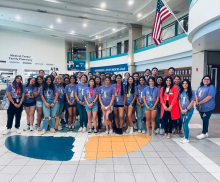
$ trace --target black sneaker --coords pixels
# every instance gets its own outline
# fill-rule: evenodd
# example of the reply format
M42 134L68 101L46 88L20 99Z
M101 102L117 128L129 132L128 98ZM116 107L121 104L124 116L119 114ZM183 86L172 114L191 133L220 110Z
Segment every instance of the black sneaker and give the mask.
M65 123L64 119L61 119L60 123L62 124L66 124Z
M92 129L90 128L88 132L88 134L91 134L92 133Z
M71 131L72 129L72 127L70 126L68 126L68 131Z
M95 130L94 128L94 133L97 134L98 133L96 128Z
M72 125L71 127L74 132L75 129L75 125Z

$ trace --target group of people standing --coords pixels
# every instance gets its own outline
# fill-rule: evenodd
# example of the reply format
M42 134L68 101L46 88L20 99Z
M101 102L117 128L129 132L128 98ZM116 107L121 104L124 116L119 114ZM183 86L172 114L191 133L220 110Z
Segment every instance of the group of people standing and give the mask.
M154 67L150 70L146 68L145 76L140 76L136 71L132 76L127 71L124 75L124 80L121 74L115 75L115 74L95 72L97 74L88 73L88 77L80 72L76 75L69 76L68 73L63 77L53 72L51 75L44 77L44 71L40 69L38 78L30 78L26 84L22 84L22 77L17 75L12 84L7 85L7 93L10 104L8 111L7 130L2 134L7 134L11 132L14 114L16 118L15 123L15 132L22 133L19 129L20 125L21 114L24 106L27 117L27 127L24 129L34 131L34 118L35 110L37 110L37 120L38 130L43 135L48 130L54 133L58 129L62 129L61 124L65 123L69 130L75 130L75 126L76 116L79 115L79 121L80 127L77 132L86 132L88 127L88 133L97 133L102 130L102 115L104 121L106 134L113 134L113 130L117 134L123 134L123 131L128 134L133 134L135 128L138 132L148 135L162 134L164 138L171 138L171 133L176 134L183 135L182 126L184 131L184 137L180 139L182 143L189 143L189 129L188 125L194 112L194 102L203 122L203 133L197 136L198 140L208 137L208 132L209 120L215 108L215 99L216 89L211 80L209 75L204 76L196 92L192 90L190 81L186 79L181 82L180 76L176 75L174 67L168 68L169 76L163 77L157 75L158 69ZM125 131L122 127L126 127Z

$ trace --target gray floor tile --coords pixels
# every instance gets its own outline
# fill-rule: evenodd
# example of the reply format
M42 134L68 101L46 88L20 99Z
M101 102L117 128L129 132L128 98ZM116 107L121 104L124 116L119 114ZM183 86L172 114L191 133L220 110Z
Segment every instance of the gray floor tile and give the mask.
M26 165L43 165L46 161L45 160L35 159L31 159L31 161L30 159Z
M179 160L176 158L165 158L163 157L162 159L166 165L168 164L172 164L170 165L175 164L181 164Z
M183 151L179 152L179 151L176 152L174 151L171 152L178 158L180 157L183 158L190 157L190 156L187 152Z
M154 177L155 177L157 182L176 182L176 180L171 173L154 173Z
M75 174L63 174L59 173L58 175L57 173L53 179L53 182L63 182L61 181L66 182L72 182L74 178Z
M127 173L132 172L132 169L130 165L115 165L114 163L114 172L117 173Z
M191 157L185 157L187 158L183 157L185 158L179 157L178 158L178 159L181 163L185 165L186 164L198 164L198 162L194 159Z
M133 158L142 157L144 158L143 154L141 153L143 152L130 152L132 153L128 153L129 158Z
M60 166L61 165L43 165L38 172L38 173L42 173L46 174L50 173L48 174L52 173L56 173L58 170Z
M175 173L188 173L187 169L181 164L179 165L167 165L168 169L169 167L170 172Z
M28 182L32 181L33 178L35 174L31 173L32 174L18 174L10 181L13 182Z
M9 173L14 174L19 172L23 166L7 166L1 170L0 173Z
M113 165L96 165L96 173L110 173L114 172L114 170Z
M163 166L164 163L162 159L160 158L146 158L146 160L148 164L148 165L155 164L162 164Z
M214 177L209 173L190 173L200 182L217 182L218 180L217 181L215 177Z
M130 163L133 164L147 164L147 162L145 158L130 158Z
M96 160L80 160L79 163L79 165L88 165L92 164L92 165L96 164Z
M129 158L113 158L114 165L130 165L130 161Z
M152 172L154 173L158 173L156 172L161 173L166 173L170 172L168 168L167 168L165 164L161 165L163 164L156 164L152 165L152 164L148 166L150 167Z
M65 165L78 165L79 164L79 160L74 160L72 161L64 161L60 164Z
M103 159L99 159L97 160L97 164L95 165L109 164L113 164L113 158L107 158Z
M154 148L158 153L158 151L162 152L166 152L171 151L165 146L154 146Z
M16 175L14 174L0 174L0 181L4 182L8 182Z
M171 157L174 158L175 157L172 152L157 152L161 158L167 158Z
M86 171L86 172L91 173L95 173L95 165L78 165L77 172L78 173L82 173Z
M77 167L77 165L60 165L60 166L57 173L66 173L75 174Z
M77 172L74 179L74 182L93 182L95 178L95 174L94 173L84 171L84 172L77 173L79 172Z
M10 160L10 158L8 159L0 158L0 165L7 165L12 161L13 161L12 157Z
M148 165L132 165L132 169L134 173L140 173L138 172L143 173L149 173L150 172L151 174L151 171Z
M159 157L159 156L156 151L152 152L147 151L143 151L143 154L145 158L150 158Z
M178 181L179 182L187 182L185 181L190 182L196 182L197 180L193 177L195 176L193 176L189 173L172 173L174 176Z
M197 165L186 164L184 165L190 173L206 173L207 171L205 168L198 164L199 165L195 164Z
M136 182L146 182L147 181L152 182L156 182L156 181L153 174L151 173L134 173L135 178Z
M31 182L51 182L53 179L55 175L56 174L36 174Z
M176 152L180 152L184 150L180 147L178 146L177 146L167 146L169 150L169 151Z
M134 174L132 173L115 173L115 182L135 182Z
M13 166L17 165L21 165L22 166L27 164L30 160L29 158L25 159L15 159L8 164L9 165L13 165Z
M19 173L23 173L27 174L34 173L34 174L38 172L41 167L42 166L35 165L37 166L24 166L19 172Z
M148 143L147 145L141 148L141 151L153 151L151 152L155 151L154 147L150 144Z
M115 181L114 178L114 173L96 173L95 176L95 182L114 182Z

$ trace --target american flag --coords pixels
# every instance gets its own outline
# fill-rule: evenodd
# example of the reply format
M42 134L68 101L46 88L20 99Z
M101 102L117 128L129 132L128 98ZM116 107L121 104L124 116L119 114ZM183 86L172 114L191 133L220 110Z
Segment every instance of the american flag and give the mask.
M152 37L156 45L159 45L162 41L161 36L162 30L161 25L168 17L172 15L172 14L169 9L165 6L162 0L158 0L157 5L156 11L154 24L152 32Z

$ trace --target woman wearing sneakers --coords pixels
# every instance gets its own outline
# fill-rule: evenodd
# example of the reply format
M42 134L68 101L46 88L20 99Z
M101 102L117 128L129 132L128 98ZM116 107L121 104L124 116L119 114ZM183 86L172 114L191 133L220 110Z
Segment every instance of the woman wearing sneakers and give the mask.
M91 78L89 81L88 87L85 89L83 94L86 104L86 109L88 118L88 122L89 128L88 134L91 134L92 132L92 120L93 118L94 129L94 133L97 134L97 120L98 102L97 102L99 95L99 90L96 86L95 79Z
M111 79L110 77L106 77L104 83L104 85L100 87L99 92L99 99L101 106L103 114L105 124L106 128L106 134L113 134L112 125L109 117L112 113L114 100L115 100L115 94L114 89L111 85Z

